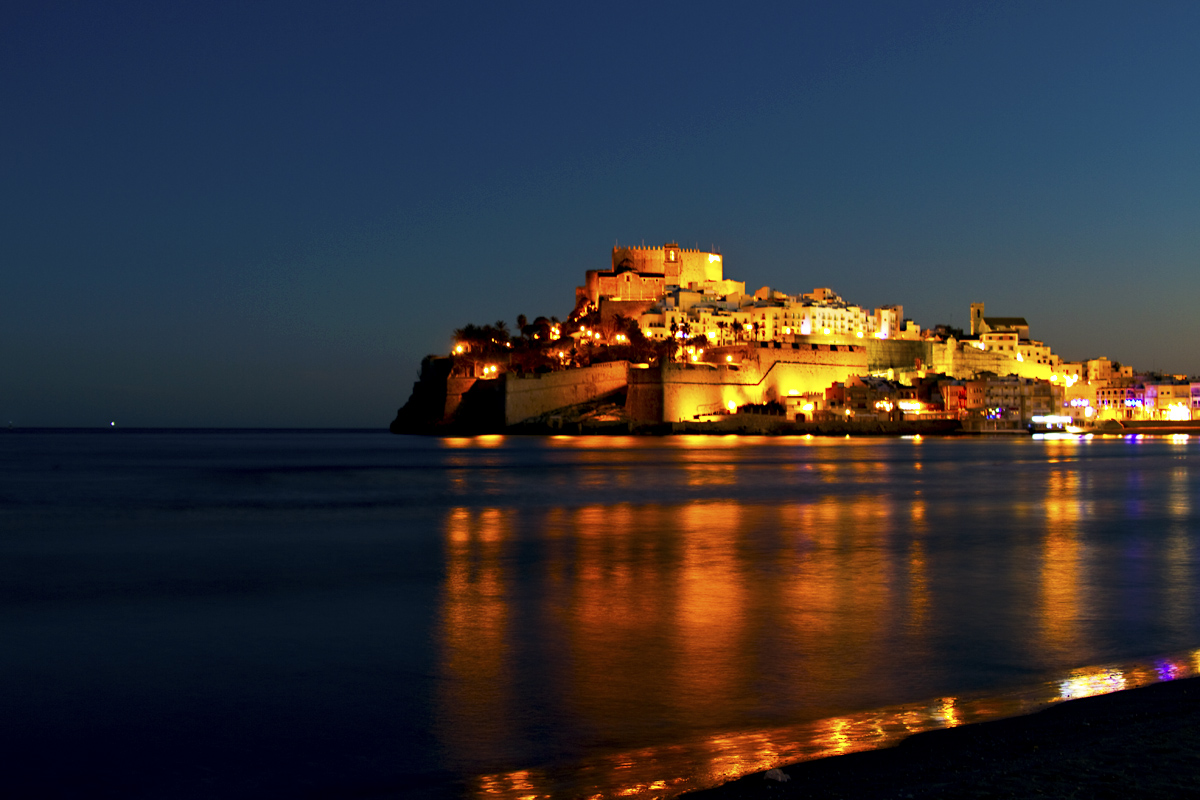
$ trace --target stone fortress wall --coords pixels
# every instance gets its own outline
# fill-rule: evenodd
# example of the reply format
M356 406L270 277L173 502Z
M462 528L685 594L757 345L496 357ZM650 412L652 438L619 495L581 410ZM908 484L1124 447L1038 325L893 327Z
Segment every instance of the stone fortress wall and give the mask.
M865 372L867 364L866 348L852 345L804 345L763 341L755 345L728 349L741 352L737 363L719 361L727 350L718 348L711 354L718 360L683 364L669 363L650 368L630 368L626 413L635 422L679 422L692 420L699 416L719 414L744 405L774 402L784 403L788 398L823 391L831 384Z
M511 373L504 374L504 425L514 425L559 409L591 401L624 388L627 384L628 362L618 361L592 365L563 371L522 376Z
M952 378L968 380L983 372L991 372L1001 376L1012 374L1025 378L1049 380L1056 370L1053 363L1038 363L1030 360L1018 361L1009 353L992 350L981 350L970 342L957 341L952 338L946 341L922 340L889 340L869 339L865 341L869 374L879 374L891 369L898 376L924 371L940 373Z

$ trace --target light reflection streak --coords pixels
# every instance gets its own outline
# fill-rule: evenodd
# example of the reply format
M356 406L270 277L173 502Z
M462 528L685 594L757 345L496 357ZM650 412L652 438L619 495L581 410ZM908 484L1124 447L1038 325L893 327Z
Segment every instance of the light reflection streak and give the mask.
M444 545L447 574L442 594L439 627L441 681L438 702L438 735L446 745L471 754L480 747L479 731L504 731L511 701L511 673L509 661L507 578L502 552L508 529L507 513L495 508L480 509L452 508L446 516Z
M931 599L928 584L925 549L923 538L926 532L925 511L925 501L915 498L910 507L910 529L912 537L909 547L908 568L909 613L908 618L911 633L919 635L923 633L928 617Z
M1193 569L1194 526L1191 522L1192 505L1187 466L1180 466L1172 470L1169 476L1166 510L1168 516L1164 563L1164 581L1165 617L1176 636L1186 635L1195 610L1195 599Z
M1119 670L1115 669L1102 668L1103 669L1077 671L1060 683L1060 698L1064 700L1076 699L1114 692L1127 688L1125 675Z
M1078 625L1081 603L1079 524L1081 513L1078 497L1079 477L1077 471L1066 469L1057 469L1050 473L1044 499L1046 527L1044 536L1041 581L1041 629L1046 648L1059 651L1073 652L1078 645Z
M1191 494L1188 483L1188 469L1186 465L1172 469L1169 479L1169 487L1167 509L1171 516L1180 519L1185 519L1191 514Z
M933 712L933 718L939 721L947 728L961 725L955 708L956 698L951 697L941 699Z
M1074 670L1061 678L992 695L945 697L929 703L906 704L781 727L705 737L694 741L627 752L581 764L570 764L540 773L527 771L519 785L505 775L487 775L476 780L476 796L515 800L519 797L581 796L597 800L614 797L667 797L720 784L750 774L813 759L892 746L911 734L1031 713L1057 703L1200 674L1200 649L1146 663L1100 666ZM520 795L530 785L533 794Z
M678 521L682 551L682 566L678 580L676 615L676 649L681 655L675 677L680 712L685 718L705 713L706 698L735 695L740 688L733 682L742 677L744 672L737 663L741 652L738 641L743 631L745 592L736 549L741 526L741 507L736 502L692 504L680 510Z

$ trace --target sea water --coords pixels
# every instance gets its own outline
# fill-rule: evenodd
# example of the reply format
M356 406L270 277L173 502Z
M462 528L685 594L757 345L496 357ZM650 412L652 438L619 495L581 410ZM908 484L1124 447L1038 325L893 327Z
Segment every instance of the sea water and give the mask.
M1028 709L1029 704L1196 671L1187 654L1199 646L1200 438L1012 439L735 437L400 437L373 431L18 431L0 434L0 738L7 765L0 786L23 794L133 797L660 796L806 757L884 744L909 731Z

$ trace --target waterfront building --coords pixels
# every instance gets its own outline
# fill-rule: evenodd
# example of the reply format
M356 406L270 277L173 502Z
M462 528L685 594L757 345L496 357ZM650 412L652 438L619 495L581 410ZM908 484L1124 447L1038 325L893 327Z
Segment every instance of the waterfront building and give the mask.
M986 375L967 382L967 405L970 419L977 423L976 427L999 430L1026 428L1034 422L1034 418L1060 414L1062 407L1063 389L1050 381L1026 378L1014 375L1001 376Z
M1150 420L1170 420L1181 421L1191 419L1191 383L1178 379L1173 378L1159 381L1145 381L1144 386L1144 418Z
M1132 377L1114 377L1104 381L1098 382L1096 394L1097 415L1100 420L1135 420L1144 418L1145 388L1141 382Z

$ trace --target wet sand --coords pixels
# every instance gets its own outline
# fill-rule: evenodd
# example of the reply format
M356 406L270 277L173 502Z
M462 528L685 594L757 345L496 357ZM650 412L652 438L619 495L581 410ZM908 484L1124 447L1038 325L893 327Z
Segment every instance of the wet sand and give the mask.
M735 798L1014 798L1177 798L1200 794L1200 678L1189 678L1088 698L1064 702L1034 714L917 734L890 748L805 762L781 768L790 780L781 782L757 773L719 787L686 795L691 800L731 800Z

